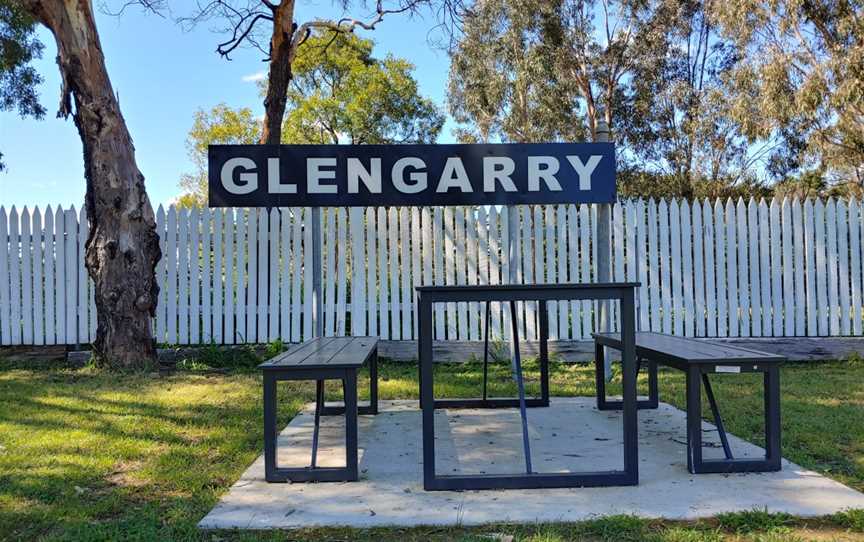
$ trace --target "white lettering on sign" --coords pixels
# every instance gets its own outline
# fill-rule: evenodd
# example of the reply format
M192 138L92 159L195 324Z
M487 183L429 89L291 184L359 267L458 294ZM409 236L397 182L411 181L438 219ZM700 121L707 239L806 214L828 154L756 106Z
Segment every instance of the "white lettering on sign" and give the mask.
M483 176L484 192L495 192L495 185L496 181L508 192L516 192L517 190L511 178L511 176L515 170L515 163L510 157L483 157Z
M558 159L551 156L528 156L528 191L540 191L540 179L545 182L548 188L553 191L561 191L562 187L555 176L558 173L560 166Z
M322 170L321 167L328 167L335 168L337 164L336 158L307 158L307 189L310 194L316 193L321 194L325 193L332 194L337 193L337 186L332 184L321 184L321 180L326 180L335 179L336 175L335 169L327 170Z
M392 180L394 187L402 193L411 194L421 192L427 188L428 184L427 175L425 171L426 165L422 159L415 157L404 157L395 162L392 169ZM413 185L405 182L404 173L405 169L409 167L419 171L414 171L409 174L409 178L413 181Z
M268 191L271 193L278 193L297 194L297 184L282 184L280 174L280 163L279 158L268 158Z
M379 194L382 192L382 178L381 174L382 164L381 158L370 158L370 169L366 170L359 159L355 158L347 158L347 171L348 193L355 194L359 192L359 182L363 182L369 192Z
M239 195L248 194L258 189L258 177L256 172L255 174L256 164L252 159L243 157L235 157L226 161L221 170L221 181L223 186L229 193ZM243 168L246 172L241 172L238 176L242 184L239 184L234 181L234 171L239 168Z
M568 155L567 158L570 163L579 176L579 190L591 190L591 175L596 168L602 158L600 155L592 155L589 159L587 164L583 164L580 158L574 155Z
M474 192L463 163L461 159L457 157L449 157L446 162L443 169L436 191L440 193L446 192L452 188L457 188L464 192Z

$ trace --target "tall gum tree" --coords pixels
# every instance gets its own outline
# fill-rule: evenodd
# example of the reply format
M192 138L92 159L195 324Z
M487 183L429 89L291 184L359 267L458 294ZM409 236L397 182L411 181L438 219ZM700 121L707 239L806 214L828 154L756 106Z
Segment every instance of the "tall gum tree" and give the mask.
M50 30L56 42L58 67L63 81L58 117L72 116L82 141L85 166L87 217L90 225L85 254L86 269L94 282L98 325L93 354L100 363L117 368L143 368L155 362L156 352L151 330L151 319L155 314L159 289L155 277L155 267L161 256L153 211L145 190L144 179L136 164L134 146L114 93L107 70L90 0L12 0L37 21Z
M314 32L324 32L334 36L353 33L357 29L374 30L386 16L404 13L415 13L424 8L434 11L440 28L449 31L460 26L464 11L463 0L397 0L391 3L379 0L374 5L374 11L366 18L343 17L339 19L313 18L304 22L295 21L296 0L211 0L198 3L197 9L190 15L179 20L188 27L212 20L219 21L223 26L216 30L228 38L217 46L217 53L228 59L233 52L243 46L256 48L262 52L268 65L265 89L264 106L265 110L260 140L260 144L279 144L282 140L283 121L286 109L289 86L293 78L292 67L299 50ZM164 9L167 5L166 0L137 0L152 9ZM351 4L350 0L340 2L345 9Z

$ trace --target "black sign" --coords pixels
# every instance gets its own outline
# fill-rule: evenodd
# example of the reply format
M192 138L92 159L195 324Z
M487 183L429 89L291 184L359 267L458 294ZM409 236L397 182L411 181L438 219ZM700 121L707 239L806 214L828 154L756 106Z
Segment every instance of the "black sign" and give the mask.
M383 206L593 203L612 203L616 196L615 180L616 174L614 145L610 143L547 143L543 144L402 145L211 145L209 149L209 206L214 207L363 206Z

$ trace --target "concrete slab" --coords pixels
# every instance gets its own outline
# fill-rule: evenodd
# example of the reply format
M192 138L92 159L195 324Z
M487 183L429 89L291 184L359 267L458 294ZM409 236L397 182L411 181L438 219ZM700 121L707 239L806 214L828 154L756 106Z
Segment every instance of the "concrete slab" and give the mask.
M864 494L784 460L781 473L691 476L686 469L685 413L665 403L657 410L640 410L640 484L636 487L447 492L427 492L422 489L420 412L415 401L384 401L379 416L360 416L360 481L354 483L268 484L263 480L263 456L256 460L213 510L198 525L203 528L275 529L316 526L467 525L495 522L533 522L574 521L612 514L632 514L648 518L689 519L758 508L804 516L823 515L850 508L864 508ZM534 469L543 472L618 468L622 463L620 414L595 410L592 398L555 398L550 408L528 409ZM471 410L437 411L436 420L438 455L436 467L440 473L520 472L524 470L518 410ZM309 463L312 427L311 407L295 417L280 436L280 464L301 466ZM323 418L319 465L344 465L342 417ZM762 449L730 435L730 441L736 457L762 455ZM706 455L722 455L713 425L705 423Z

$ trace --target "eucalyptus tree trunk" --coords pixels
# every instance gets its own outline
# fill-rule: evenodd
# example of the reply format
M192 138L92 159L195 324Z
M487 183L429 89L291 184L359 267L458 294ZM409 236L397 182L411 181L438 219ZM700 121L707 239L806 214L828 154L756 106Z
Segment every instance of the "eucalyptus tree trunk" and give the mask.
M155 267L161 256L153 211L144 187L144 178L136 164L133 144L110 82L95 22L92 0L13 0L18 2L37 20L52 32L57 44L57 61L62 77L61 101L58 116L72 115L82 141L85 166L87 216L90 226L85 259L87 270L94 282L98 326L93 352L100 363L117 368L145 368L155 362L156 354L151 329L151 318L155 313L159 289L155 279Z
M286 108L288 87L292 77L291 64L295 55L293 39L296 28L294 22L294 0L282 0L273 10L273 28L270 45L270 53L267 90L264 102L265 112L262 132L260 140L260 144L281 144L282 124Z

